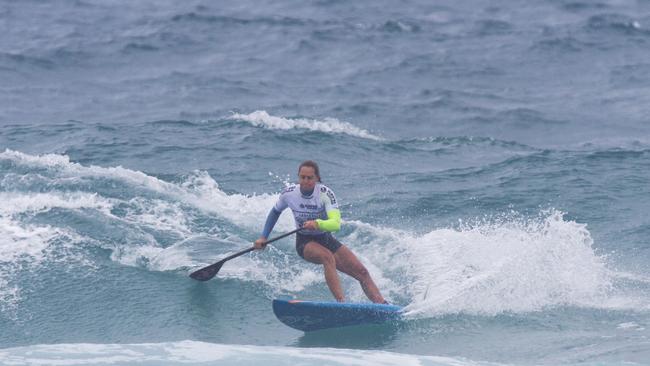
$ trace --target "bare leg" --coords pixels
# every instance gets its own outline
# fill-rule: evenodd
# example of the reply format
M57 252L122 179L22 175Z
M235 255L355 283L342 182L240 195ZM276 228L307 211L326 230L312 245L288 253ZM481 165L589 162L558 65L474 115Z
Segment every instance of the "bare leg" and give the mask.
M334 255L336 266L339 270L358 280L366 296L374 303L385 303L385 300L365 267L352 252L344 245L338 249Z
M322 264L324 268L325 279L328 286L333 295L338 302L344 302L344 294L342 289L337 271L337 266L335 256L326 248L316 242L313 241L306 244L303 253L305 259L316 264Z

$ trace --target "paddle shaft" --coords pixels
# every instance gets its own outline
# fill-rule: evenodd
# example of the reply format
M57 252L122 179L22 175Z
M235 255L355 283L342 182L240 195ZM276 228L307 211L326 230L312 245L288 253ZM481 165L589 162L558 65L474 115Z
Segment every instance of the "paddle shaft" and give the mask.
M286 237L296 233L302 229L303 228L299 228L297 229L296 229L281 235L266 241L265 244L269 244L270 243ZM248 248L250 249L254 249L254 247L252 248Z
M220 262L225 262L227 261L235 258L252 251L256 249L255 248L254 246L231 255L221 260ZM300 230L302 229L295 229L295 230L288 232L277 237L271 239L265 242L265 244L268 244L275 241L279 240L288 236L294 234Z
M198 270L190 274L191 278L201 281L206 281L214 277L218 272L225 262L235 258L252 251L256 249L254 246L231 255L213 264ZM296 233L301 229L299 228L271 239L265 242L265 245Z

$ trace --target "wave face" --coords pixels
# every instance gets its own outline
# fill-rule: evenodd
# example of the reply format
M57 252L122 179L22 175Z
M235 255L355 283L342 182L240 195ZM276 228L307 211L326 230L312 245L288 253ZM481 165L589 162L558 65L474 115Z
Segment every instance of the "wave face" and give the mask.
M583 200L604 176L596 171L576 181L561 172L576 165L597 164L618 171L625 160L635 165L646 160L646 150L565 151L549 152L507 142L471 138L382 141L347 135L363 149L397 160L421 154L462 163L462 156L484 148L503 161L482 166L415 173L396 163L389 180L369 191L338 183L352 203L344 205L344 229L337 237L352 248L372 274L385 296L392 302L406 306L405 324L378 331L361 329L334 341L319 336L299 338L297 346L370 347L417 354L447 336L459 342L443 343L431 353L437 357L447 355L441 345L460 347L466 332L486 328L499 334L513 328L530 333L528 342L540 337L549 326L568 326L571 330L556 337L564 340L582 327L576 318L605 322L619 334L612 342L631 342L646 333L644 318L648 312L650 278L638 269L645 263L634 243L647 230L629 220L630 229L611 242L605 229L590 230L587 224L593 202ZM279 171L259 175L276 182L275 193L237 192L237 180L224 170L214 176L225 176L227 184L218 183L208 171L162 177L129 168L80 164L61 154L33 155L6 149L0 156L3 207L0 211L2 238L0 288L3 322L10 336L2 341L8 346L25 346L31 354L35 330L42 330L34 344L48 342L52 336L66 343L89 339L108 344L123 338L157 343L197 337L193 329L203 322L223 324L198 335L197 339L214 343L242 342L261 328L282 334L270 343L260 337L259 344L277 347L291 343L293 331L274 321L269 306L271 298L282 297L329 299L319 268L297 258L291 241L285 239L265 251L233 260L221 269L218 278L206 284L193 283L186 274L251 244L281 188L291 180ZM549 177L557 182L552 185L575 202L573 218L547 201ZM514 211L514 204L501 196L506 188L512 198L528 196L541 189L546 194ZM349 301L367 301L359 285L349 277L342 277ZM292 219L285 213L276 226L276 232L292 230ZM466 354L467 359L501 362L484 351ZM264 314L243 322L238 308ZM214 122L180 125L191 130L212 126ZM300 130L291 132L307 138L322 131ZM269 134L269 130L249 125L250 133ZM531 204L541 199L551 208L541 210ZM154 332L155 324L171 324L165 332ZM220 128L241 129L240 125L224 121ZM426 190L435 181L444 194ZM516 357L535 357L525 347ZM74 313L66 311L73 302L82 304ZM611 188L624 198L625 192L617 184ZM565 354L557 356L568 363L575 358ZM270 130L281 142L283 131ZM114 321L128 308L130 315ZM595 216L595 227L606 225ZM421 341L402 345L413 337ZM476 217L475 212L495 212ZM531 177L522 183L519 174ZM412 191L399 191L406 184Z
M345 2L325 0L298 4L280 1L230 3L117 0L112 2L5 1L0 8L0 255L0 364L140 364L272 363L499 365L647 364L650 323L649 235L650 177L649 4L620 1L550 1L526 5L505 0L483 4L413 1L398 9L387 2ZM298 333L276 321L270 306L273 297L331 300L321 268L298 257L292 237L226 263L215 279L203 284L187 278L190 272L252 245L282 188L296 181L297 165L308 158L319 162L323 180L337 195L344 219L338 236L367 267L386 299L406 308L402 322L313 334ZM368 301L357 281L341 275L347 301ZM293 229L291 214L283 213L272 235Z

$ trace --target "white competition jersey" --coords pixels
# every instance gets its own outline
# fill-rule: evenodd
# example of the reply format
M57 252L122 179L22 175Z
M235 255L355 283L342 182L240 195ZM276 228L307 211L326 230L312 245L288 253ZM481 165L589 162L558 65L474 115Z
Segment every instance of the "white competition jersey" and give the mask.
M326 186L320 183L316 183L313 193L310 196L306 196L301 193L299 184L294 184L284 189L274 207L276 211L281 212L288 207L292 210L297 228L301 228L306 221L319 219L328 220L327 211L338 208L337 200L333 192ZM301 230L299 234L312 235L316 235L325 233L324 231L318 230Z

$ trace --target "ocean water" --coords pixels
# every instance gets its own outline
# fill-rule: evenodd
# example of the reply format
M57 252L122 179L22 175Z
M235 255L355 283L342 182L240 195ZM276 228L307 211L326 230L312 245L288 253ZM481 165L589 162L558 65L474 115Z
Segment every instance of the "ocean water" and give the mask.
M72 1L0 0L0 365L322 365L650 365L650 2L621 0L467 1L197 1ZM320 162L323 181L336 192L345 222L337 237L354 251L370 271L385 297L407 309L402 322L305 334L286 327L274 318L270 303L276 296L331 301L321 269L298 258L291 238L228 262L215 279L202 284L187 277L190 272L251 245L282 188L296 179L297 165L306 158ZM355 280L342 276L348 301L367 301ZM276 226L275 235L292 229L291 215L286 211Z

